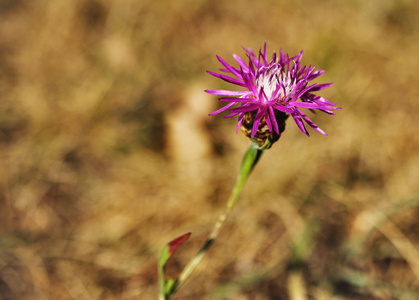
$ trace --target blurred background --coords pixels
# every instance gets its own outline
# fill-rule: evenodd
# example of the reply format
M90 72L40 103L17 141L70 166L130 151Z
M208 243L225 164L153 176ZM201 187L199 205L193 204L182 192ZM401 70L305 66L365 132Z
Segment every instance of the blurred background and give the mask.
M309 116L330 135L326 137L311 130L309 139L289 119L286 131L272 149L265 153L250 178L234 211L213 247L175 299L288 299L297 300L320 299L419 299L419 132L417 122L419 110L419 2L411 0L290 1L128 0L124 1L74 0L50 1L30 0L0 0L0 299L157 299L157 259L160 249L173 238L190 231L193 237L175 254L168 267L169 275L176 276L205 240L225 204L235 180L241 159L249 143L242 133L235 134L235 120L207 116L221 104L202 90L230 88L227 84L206 74L206 70L216 71L220 67L216 54L233 64L232 52L244 57L241 45L257 51L266 40L270 53L281 48L292 56L304 49L302 64L328 70L316 83L335 82L321 94L343 108L334 116L319 114Z

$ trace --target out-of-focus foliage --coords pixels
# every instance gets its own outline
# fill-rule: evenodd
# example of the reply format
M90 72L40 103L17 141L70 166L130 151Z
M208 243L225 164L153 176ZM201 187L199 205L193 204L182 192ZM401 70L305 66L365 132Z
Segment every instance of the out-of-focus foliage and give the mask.
M206 116L219 105L215 98L204 94L203 89L219 89L228 87L204 72L219 68L215 53L227 59L232 53L242 54L241 45L257 50L266 40L269 51L281 48L292 55L304 49L302 63L328 70L321 79L336 85L324 91L324 96L344 108L333 117L316 114L312 119L328 133L328 138L315 133L307 139L291 121L278 144L265 153L251 177L231 218L208 255L177 296L184 299L418 299L419 279L418 229L419 133L416 117L419 111L419 30L419 2L410 0L290 1L129 0L123 1L62 0L58 1L1 0L0 9L0 299L154 299L158 296L157 259L160 249L175 236L192 230L194 236L174 257L167 271L174 276L199 248L217 217L223 210L248 141L241 134L235 135L234 120Z

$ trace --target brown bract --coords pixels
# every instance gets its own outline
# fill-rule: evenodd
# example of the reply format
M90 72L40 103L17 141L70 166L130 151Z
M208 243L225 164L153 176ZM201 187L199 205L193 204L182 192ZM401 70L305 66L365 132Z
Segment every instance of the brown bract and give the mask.
M255 142L261 146L265 144L266 140L269 139L272 144L276 142L280 137L282 133L285 129L285 122L288 117L288 115L284 113L279 111L275 111L275 116L277 124L278 124L279 134L275 132L270 132L268 126L264 117L262 118L258 128L257 132L254 137L251 136L253 127L254 118L256 114L256 111L244 113L244 116L241 124L241 128L245 135L247 137L253 142Z

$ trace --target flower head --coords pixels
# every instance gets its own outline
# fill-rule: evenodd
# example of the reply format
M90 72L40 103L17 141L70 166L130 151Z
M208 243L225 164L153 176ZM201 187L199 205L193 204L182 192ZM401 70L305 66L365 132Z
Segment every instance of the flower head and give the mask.
M309 82L323 74L325 70L315 70L315 67L300 65L303 51L291 58L280 50L279 55L274 51L271 60L268 60L266 45L260 50L257 58L251 48L245 49L248 63L233 53L234 58L238 64L238 68L231 66L219 56L216 56L224 68L219 69L224 73L207 72L216 77L245 89L237 91L225 90L205 90L210 94L222 96L219 100L228 104L209 115L216 115L229 109L230 113L224 117L232 117L238 115L237 133L241 125L251 138L263 139L267 132L277 140L285 127L285 119L290 115L303 133L310 135L305 127L304 122L322 135L328 135L308 118L301 108L305 108L312 111L317 110L333 115L333 110L341 109L333 103L324 98L313 93L329 87L334 83L318 84Z

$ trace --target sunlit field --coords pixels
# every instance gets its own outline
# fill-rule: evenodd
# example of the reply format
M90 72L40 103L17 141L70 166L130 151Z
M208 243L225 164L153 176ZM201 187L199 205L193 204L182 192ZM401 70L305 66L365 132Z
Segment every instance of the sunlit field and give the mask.
M219 215L223 212L249 141L241 132L235 133L237 119L207 115L222 106L215 96L204 93L204 89L232 89L228 84L207 74L206 70L217 71L220 67L216 54L234 65L233 53L245 58L242 46L258 51L266 41L269 53L281 49L293 56L304 50L302 64L327 70L315 83L335 83L321 95L343 108L334 116L306 111L311 119L329 134L324 136L309 128L310 137L304 136L290 117L281 139L266 151L250 177L235 208L213 246L190 278L172 299L239 300L419 300L419 2L406 0L292 1L129 0L123 1L62 0L58 1L0 0L0 300L89 299L111 300L158 299L157 261L160 250L172 239L190 231L192 236L169 261L166 274L175 278L205 241Z

